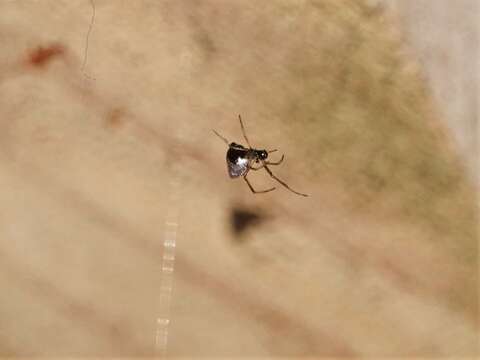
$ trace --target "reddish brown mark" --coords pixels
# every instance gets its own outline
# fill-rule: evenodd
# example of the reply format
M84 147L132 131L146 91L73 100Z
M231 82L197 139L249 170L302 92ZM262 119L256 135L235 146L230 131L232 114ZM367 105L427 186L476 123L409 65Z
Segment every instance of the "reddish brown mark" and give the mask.
M57 57L64 56L66 52L66 48L62 44L55 43L45 47L39 46L29 51L27 58L27 64L35 67L40 68L44 67L52 60Z
M105 124L108 128L113 129L117 129L123 127L123 126L126 122L126 112L124 109L120 108L113 108L108 114L105 120Z

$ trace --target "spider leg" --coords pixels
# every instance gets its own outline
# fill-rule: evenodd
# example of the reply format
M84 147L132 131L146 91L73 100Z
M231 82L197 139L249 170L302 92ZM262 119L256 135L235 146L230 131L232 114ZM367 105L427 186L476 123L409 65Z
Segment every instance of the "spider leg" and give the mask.
M256 171L262 169L265 165L262 163L263 164L257 167L255 167L251 165L249 167L250 170L252 170Z
M243 135L250 149L251 148L253 147L251 146L247 137L244 125L241 118L241 116L239 113L239 119Z
M275 187L266 190L260 191L256 191L252 186L248 180L246 175L243 177L245 181L249 187L252 192L253 193L255 194L260 193L264 193L269 192L275 190Z
M265 164L268 165L278 165L282 163L284 159L285 156L283 154L281 158L279 161L275 162L264 161Z
M212 129L213 132L221 139L225 142L228 147L229 145L229 144L228 140L214 130Z
M284 182L275 176L272 171L268 168L267 163L266 165L264 161L264 168L270 175L273 178L289 190L294 193L301 196L307 197L309 195L301 193L300 193L296 191L291 188Z
M245 148L240 145L233 145L231 144L230 143L229 148L238 150L245 151Z

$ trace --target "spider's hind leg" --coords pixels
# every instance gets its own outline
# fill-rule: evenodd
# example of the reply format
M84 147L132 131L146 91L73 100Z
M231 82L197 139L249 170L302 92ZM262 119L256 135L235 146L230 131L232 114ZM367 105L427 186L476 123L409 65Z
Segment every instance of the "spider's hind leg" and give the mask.
M256 191L252 186L245 175L244 177L243 177L245 181L249 187L252 192L252 193L256 194L261 193L266 193L275 190L275 187L268 189L260 191Z
M240 114L238 115L243 135L245 139L247 144L248 144L249 148L252 148L251 144L250 144L246 134L246 131Z
M271 170L270 170L266 164L264 164L263 168L268 172L270 176L286 188L292 192L296 194L301 196L308 197L308 195L303 193L298 192L289 187L287 184L275 176Z
M229 144L228 140L213 129L212 130L219 138L225 142L228 147L229 145Z

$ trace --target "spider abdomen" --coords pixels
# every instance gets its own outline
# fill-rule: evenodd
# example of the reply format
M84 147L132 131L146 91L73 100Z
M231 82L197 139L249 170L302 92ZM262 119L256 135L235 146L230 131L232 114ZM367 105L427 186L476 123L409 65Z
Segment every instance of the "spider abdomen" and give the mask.
M244 148L243 146L232 143L227 152L226 157L227 166L229 177L234 178L239 177L244 175L249 171L250 158L249 149Z

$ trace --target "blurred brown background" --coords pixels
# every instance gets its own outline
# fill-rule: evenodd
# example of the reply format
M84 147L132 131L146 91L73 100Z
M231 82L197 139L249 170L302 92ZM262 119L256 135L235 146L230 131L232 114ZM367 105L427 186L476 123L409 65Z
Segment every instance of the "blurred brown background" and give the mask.
M0 1L0 297L0 356L474 356L478 354L478 269L476 181L478 42L475 31L478 8L476 0L450 1L174 1L4 1ZM243 115L251 143L260 148L278 148L287 160L273 171L297 190L311 194L308 198L299 197L278 186L275 192L253 196L243 181L227 178L224 144L210 132L213 127L231 141L242 141L237 115ZM259 189L271 186L274 181L261 171L251 174L251 182Z

